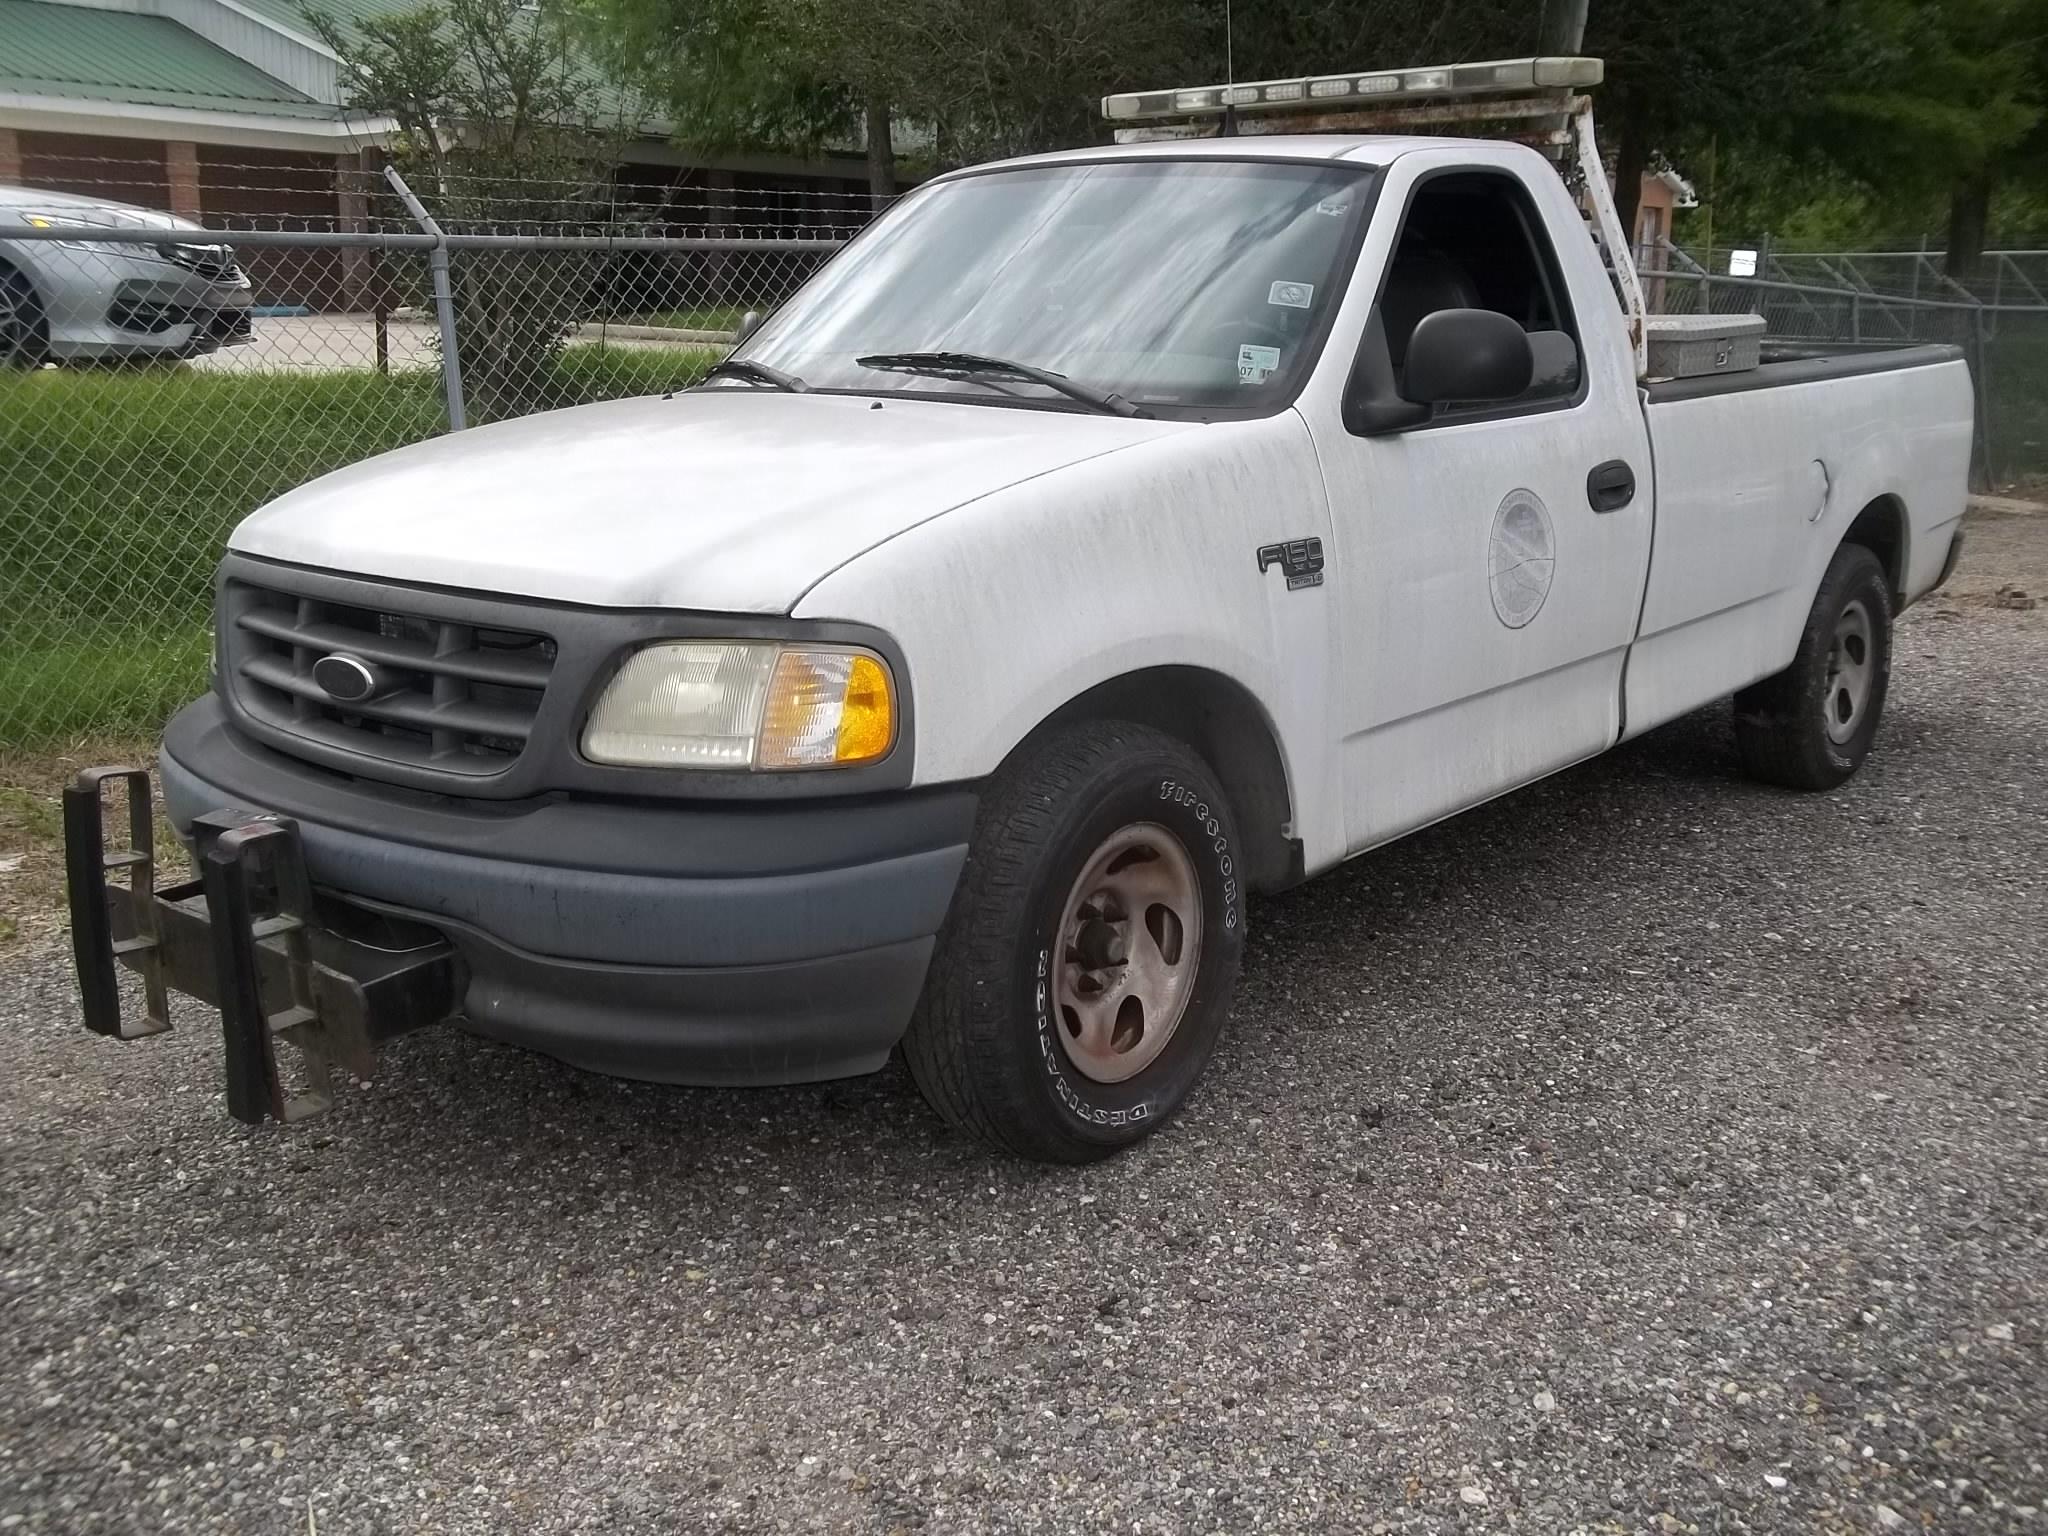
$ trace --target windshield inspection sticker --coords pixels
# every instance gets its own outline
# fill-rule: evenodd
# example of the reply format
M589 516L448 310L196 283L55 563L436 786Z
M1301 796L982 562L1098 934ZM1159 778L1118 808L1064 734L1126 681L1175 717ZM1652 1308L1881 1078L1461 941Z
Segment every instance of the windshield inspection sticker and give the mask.
M1270 288L1268 301L1271 305L1304 309L1311 307L1314 290L1314 284L1282 280L1273 282Z
M1280 349L1272 346L1242 344L1238 350L1237 368L1240 385L1261 385L1280 367Z
M1341 199L1326 199L1316 203L1315 210L1318 214L1335 217L1340 217L1347 211L1348 203Z

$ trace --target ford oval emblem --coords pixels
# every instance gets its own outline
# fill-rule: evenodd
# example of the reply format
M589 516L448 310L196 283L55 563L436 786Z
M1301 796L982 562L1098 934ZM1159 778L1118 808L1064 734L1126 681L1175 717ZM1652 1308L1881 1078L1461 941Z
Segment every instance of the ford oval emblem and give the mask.
M380 680L374 668L361 658L345 652L337 652L321 657L312 667L313 680L329 697L340 703L361 703L371 698L378 690Z

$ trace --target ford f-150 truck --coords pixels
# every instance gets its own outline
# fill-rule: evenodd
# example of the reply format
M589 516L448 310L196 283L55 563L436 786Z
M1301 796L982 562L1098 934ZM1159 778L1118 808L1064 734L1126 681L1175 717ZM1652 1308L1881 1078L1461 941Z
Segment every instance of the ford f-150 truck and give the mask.
M168 725L158 770L169 817L199 858L197 883L153 892L146 786L128 769L86 775L69 806L75 938L88 1022L105 1033L156 1033L171 988L221 1003L230 1109L247 1120L317 1108L328 1064L357 1065L388 1035L439 1018L606 1073L687 1084L781 1084L875 1071L896 1049L941 1116L1023 1156L1095 1159L1153 1131L1185 1101L1225 1025L1253 894L1279 889L1732 694L1742 760L1768 782L1825 791L1856 772L1880 727L1897 613L1944 579L1957 550L1972 426L1971 378L1952 348L1711 358L1726 371L1660 380L1580 97L1593 61L1543 60L1111 98L1113 118L1194 117L1136 142L982 165L928 181L852 242L693 389L468 429L324 476L265 505L235 530L218 578L216 686ZM1458 97L1469 69L1535 88L1590 174L1591 223L1546 154L1515 141L1281 132L1283 103ZM102 849L100 790L124 775L141 803L129 849ZM280 1086L275 1042L303 1046L317 1081L302 1095ZM150 998L139 1025L121 1019L115 960L141 971ZM1250 132L1209 135L1218 104Z

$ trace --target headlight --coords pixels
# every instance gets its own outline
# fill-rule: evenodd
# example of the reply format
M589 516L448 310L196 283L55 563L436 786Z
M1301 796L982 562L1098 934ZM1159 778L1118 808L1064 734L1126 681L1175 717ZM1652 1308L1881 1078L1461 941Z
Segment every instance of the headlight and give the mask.
M30 212L22 215L24 222L35 229L77 231L83 233L94 229L112 227L104 223L96 224L90 220L53 214ZM87 243L83 240L58 240L51 243L70 249L83 249Z
M106 249L108 242L91 239L94 232L112 229L160 229L168 233L213 234L202 227L160 217L151 217L110 209L88 209L73 213L26 211L20 217L32 228L75 232L80 238L58 240L51 243L71 249ZM129 254L177 261L163 246L131 245L121 242Z
M583 753L592 761L623 765L740 770L774 770L857 765L883 758L894 744L897 726L893 679L884 660L859 648L759 642L677 641L649 645L629 657L601 694L584 730Z

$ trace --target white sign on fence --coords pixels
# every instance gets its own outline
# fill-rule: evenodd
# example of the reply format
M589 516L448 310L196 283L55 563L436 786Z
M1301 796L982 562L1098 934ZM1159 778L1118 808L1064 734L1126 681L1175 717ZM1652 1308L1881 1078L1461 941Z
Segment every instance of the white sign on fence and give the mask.
M1745 277L1753 277L1757 274L1758 252L1753 249L1733 249L1729 254L1728 272L1730 276Z

